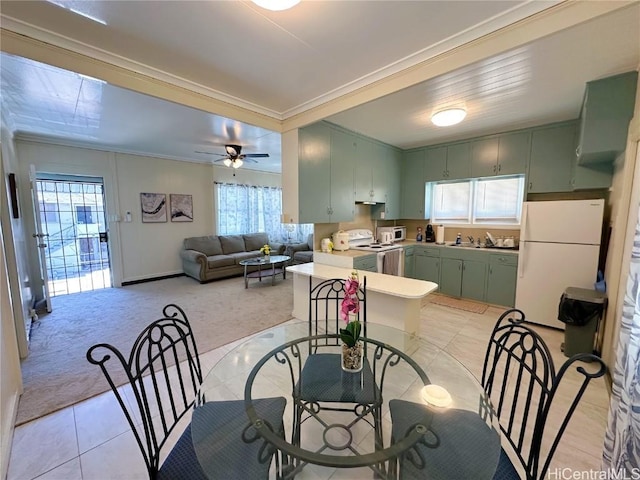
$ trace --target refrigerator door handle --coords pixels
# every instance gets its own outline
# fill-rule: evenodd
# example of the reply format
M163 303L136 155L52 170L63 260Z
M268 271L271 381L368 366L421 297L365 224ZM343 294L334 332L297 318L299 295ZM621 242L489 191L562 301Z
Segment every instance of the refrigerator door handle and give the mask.
M526 201L523 205L523 209L521 223L521 229L520 240L527 240L528 238L526 235L526 231L528 216L528 204Z
M519 255L518 268L518 276L519 278L523 278L524 274L525 266L524 267L525 257L525 251L527 242L521 242L519 245L519 250L518 257Z

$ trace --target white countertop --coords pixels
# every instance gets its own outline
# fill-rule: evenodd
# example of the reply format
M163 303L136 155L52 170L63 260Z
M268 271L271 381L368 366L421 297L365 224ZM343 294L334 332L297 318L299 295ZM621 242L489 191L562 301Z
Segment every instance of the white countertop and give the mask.
M366 285L367 291L373 291L394 296L413 299L418 298L422 298L437 289L438 285L433 282L389 275L371 272L359 271L360 278L366 277L367 281ZM286 267L287 272L323 279L338 278L342 278L346 279L354 269L330 266L312 262Z
M449 248L459 250L469 250L511 255L518 255L518 249L502 248L486 248L458 247L445 244L438 244L431 242L418 242L414 240L405 240L394 244L403 247L421 245L426 247ZM378 252L372 251L367 251L351 249L344 251L339 251L335 250L329 254L317 250L313 253L321 253L325 255L333 255L335 256L353 258L368 255L374 255Z

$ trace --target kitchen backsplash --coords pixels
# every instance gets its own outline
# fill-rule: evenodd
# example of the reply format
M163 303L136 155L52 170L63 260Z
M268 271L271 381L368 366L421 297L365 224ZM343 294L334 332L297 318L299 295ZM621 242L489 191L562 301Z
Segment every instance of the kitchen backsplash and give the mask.
M369 205L359 204L355 204L354 222L348 222L321 224L315 224L314 233L314 248L319 250L321 238L330 238L336 231L363 228L369 229L373 231L376 225L371 218L371 211ZM461 233L463 240L467 241L467 236L480 237L483 243L488 230L495 238L513 236L518 241L520 232L519 228L513 229L468 228L445 227L445 242L455 241L457 233ZM377 227L399 225L403 225L407 227L407 239L415 240L418 226L422 228L423 236L429 220L377 220Z

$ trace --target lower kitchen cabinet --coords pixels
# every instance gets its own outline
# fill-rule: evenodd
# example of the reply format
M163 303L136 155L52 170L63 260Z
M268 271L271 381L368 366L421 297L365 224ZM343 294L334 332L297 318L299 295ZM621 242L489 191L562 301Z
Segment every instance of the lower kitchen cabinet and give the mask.
M357 257L353 258L353 265L354 269L373 272L377 272L377 255L375 252L374 254Z
M404 276L408 278L415 278L414 267L414 247L404 247Z
M498 305L511 307L515 306L515 300L517 276L517 267L518 257L510 255L490 255L489 264L489 269L487 279L487 285L486 302Z
M484 301L485 297L485 289L487 274L487 266L486 262L469 260L464 260L462 267L461 296L467 298L480 301Z
M438 248L422 248L416 247L414 255L414 278L422 280L429 281L439 284L440 280L440 253Z
M440 292L451 296L460 297L462 290L462 269L463 261L458 259L444 258L442 260L442 269L440 277Z

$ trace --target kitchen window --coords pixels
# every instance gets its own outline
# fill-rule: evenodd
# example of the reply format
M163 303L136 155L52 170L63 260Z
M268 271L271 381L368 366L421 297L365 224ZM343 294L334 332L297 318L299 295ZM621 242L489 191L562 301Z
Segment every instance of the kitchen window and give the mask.
M448 182L434 182L427 184L427 200L426 211L430 213L431 223L452 224L511 225L516 225L520 223L524 193L524 175L484 178Z

